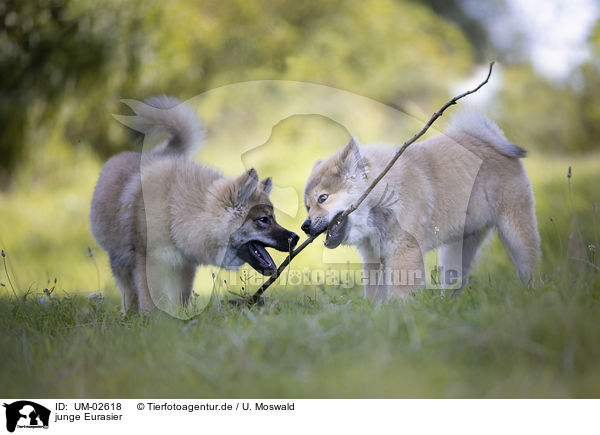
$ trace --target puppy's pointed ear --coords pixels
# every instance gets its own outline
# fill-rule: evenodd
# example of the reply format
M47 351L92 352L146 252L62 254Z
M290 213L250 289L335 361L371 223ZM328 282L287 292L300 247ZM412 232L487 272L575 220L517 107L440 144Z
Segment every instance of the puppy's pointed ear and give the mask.
M258 175L255 169L253 168L242 175L235 180L237 187L237 204L243 204L247 203L250 198L252 194L256 189L258 185Z
M366 176L367 168L365 162L360 153L359 144L355 137L351 137L347 145L342 150L340 156L340 168L342 173L352 177L360 175Z
M271 193L273 185L271 177L267 177L260 182L260 186L267 196Z

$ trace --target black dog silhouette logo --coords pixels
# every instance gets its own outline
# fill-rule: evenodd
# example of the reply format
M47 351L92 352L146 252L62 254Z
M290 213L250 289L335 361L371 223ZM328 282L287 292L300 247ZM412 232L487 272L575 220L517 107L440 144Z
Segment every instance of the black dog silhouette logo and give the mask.
M31 401L22 400L7 404L2 404L6 409L6 427L9 432L14 432L16 428L48 428L50 415L51 411L43 406Z

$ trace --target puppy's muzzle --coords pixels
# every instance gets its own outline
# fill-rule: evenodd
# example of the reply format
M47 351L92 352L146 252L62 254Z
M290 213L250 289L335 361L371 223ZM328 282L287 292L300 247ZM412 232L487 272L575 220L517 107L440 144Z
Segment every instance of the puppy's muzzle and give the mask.
M288 240L289 244L291 249L294 249L298 242L300 238L298 235L292 232L287 232L289 233Z
M327 228L328 224L327 220L319 218L312 220L308 217L301 226L301 229L309 236L315 236L321 233Z

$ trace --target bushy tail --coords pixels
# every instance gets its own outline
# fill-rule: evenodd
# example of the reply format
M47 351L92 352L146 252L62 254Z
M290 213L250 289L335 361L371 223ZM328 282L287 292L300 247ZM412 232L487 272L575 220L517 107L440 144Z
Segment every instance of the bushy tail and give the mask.
M488 144L501 154L513 158L521 158L526 157L527 151L520 147L508 141L500 128L492 121L480 113L472 111L464 111L454 116L446 132L451 137L457 137L463 134L471 135Z
M161 133L166 133L170 135L168 139L154 148L153 153L193 155L201 143L204 136L204 130L203 125L192 108L173 97L165 96L158 96L147 99L143 102L126 99L120 101L129 106L137 115L131 116L113 115L116 119L133 129L151 136Z

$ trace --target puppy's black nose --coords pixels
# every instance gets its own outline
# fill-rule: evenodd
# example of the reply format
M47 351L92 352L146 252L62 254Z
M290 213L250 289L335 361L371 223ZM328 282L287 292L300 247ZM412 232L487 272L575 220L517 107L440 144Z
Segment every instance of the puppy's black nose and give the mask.
M301 226L301 229L308 235L310 235L311 220L307 218L303 223Z
M290 247L293 249L297 244L300 238L297 234L290 232L290 235L288 239L290 242Z

